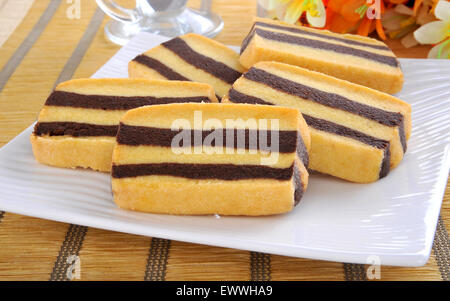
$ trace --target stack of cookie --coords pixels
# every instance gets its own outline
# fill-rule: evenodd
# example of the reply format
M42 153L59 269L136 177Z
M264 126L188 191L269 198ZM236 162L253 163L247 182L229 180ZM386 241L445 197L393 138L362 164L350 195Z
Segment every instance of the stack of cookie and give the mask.
M129 79L77 79L60 84L47 99L31 137L34 155L39 163L66 168L86 168L111 173L114 201L122 208L147 212L173 214L269 215L290 212L306 191L310 169L355 183L370 183L387 176L403 159L411 131L411 106L390 94L402 90L403 76L397 58L385 44L376 40L348 34L344 35L257 18L243 42L240 55L218 42L193 34L177 37L135 57L129 64Z

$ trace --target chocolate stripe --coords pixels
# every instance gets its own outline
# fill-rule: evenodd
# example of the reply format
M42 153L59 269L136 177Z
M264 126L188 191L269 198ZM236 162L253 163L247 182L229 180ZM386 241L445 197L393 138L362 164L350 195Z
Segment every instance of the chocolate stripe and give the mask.
M176 54L185 61L190 64L204 71L209 73L218 78L232 85L236 79L240 77L241 73L231 68L226 65L211 58L203 55L193 50L185 41L180 38L175 38L173 39L162 44L162 45Z
M301 28L296 28L271 24L260 22L256 22L254 23L258 26L271 28L278 29L294 33L299 33L301 34L313 36L330 40L333 40L345 43L351 45L353 45L367 47L380 50L390 50L387 46L383 45L377 45L346 39L337 37L319 33L312 32L300 29Z
M298 164L295 164L294 169L294 173L293 177L295 190L294 195L294 206L296 206L300 201L303 195L304 191L304 187L302 182L301 177L300 171L297 165Z
M373 137L356 130L322 119L316 118L309 115L303 114L303 116L308 125L316 129L338 135L354 139L371 146L375 147L379 149L383 149L389 148L389 142L384 140Z
M396 58L391 56L382 55L363 50L341 45L306 38L277 32L273 32L255 28L255 33L260 36L266 39L272 40L284 43L294 44L317 49L328 50L338 53L355 56L374 61L394 67L398 67L398 62Z
M399 124L399 130L398 128L400 141L401 142L403 150L403 152L406 152L407 148L406 136L404 126L404 121Z
M34 134L38 136L48 135L51 136L71 136L75 137L98 136L104 136L115 137L118 130L118 126L114 125L100 125L83 123L69 122L38 122L35 126L34 130Z
M142 106L149 105L154 105L176 103L185 103L194 102L198 103L203 102L211 102L209 98L205 96L183 97L164 97L142 96L121 96L99 95L90 95L61 91L54 91L48 98L45 105L52 106L62 106L93 109L110 110L128 110Z
M184 130L175 130L160 128L137 126L132 126L121 123L117 137L118 144L130 145L134 146L141 145L152 145L157 146L170 147L174 137ZM227 144L227 138L234 137L232 148L258 149L264 151L271 151L271 145L272 131L253 130L245 129L217 129L217 131L222 132L222 146L231 145L231 141ZM297 148L297 143L298 135L297 131L278 131L278 140L276 142L279 146L277 152L284 153L288 153L295 152ZM198 146L202 145L208 135L212 134L216 130L190 130L190 146ZM216 140L211 140L211 146L216 146ZM187 140L182 142L189 143Z
M253 104L270 105L274 105L273 103L265 101L260 98L244 94L236 90L232 87L229 91L228 94L229 100L234 103L242 103Z
M194 179L208 179L231 180L254 179L264 179L287 180L291 179L293 175L293 165L288 168L276 168L260 165L245 165L223 164L201 164L167 163L154 163L150 164L138 164L112 165L112 177L117 178L122 178L153 175L163 175Z
M242 75L247 79L264 84L272 88L280 91L289 94L313 101L326 106L345 111L379 122L381 124L389 126L399 126L403 121L403 115L399 113L387 111L351 100L343 96L336 94L327 92L311 87L286 79L263 70L252 67L250 70Z
M298 157L302 162L306 169L307 167L308 169L309 161L309 155L303 140L303 138L299 131L298 135L297 154Z
M379 174L379 177L380 179L384 177L389 173L390 169L390 149L388 146L384 151L384 157L381 166Z
M183 76L176 72L175 71L159 61L143 54L141 54L134 58L133 61L135 61L152 69L156 71L166 78L166 79L171 80L190 81L189 79Z
M240 49L240 53L242 56L242 54L248 46L254 36L254 31L255 25L254 23L250 30L247 36L246 36L242 42Z

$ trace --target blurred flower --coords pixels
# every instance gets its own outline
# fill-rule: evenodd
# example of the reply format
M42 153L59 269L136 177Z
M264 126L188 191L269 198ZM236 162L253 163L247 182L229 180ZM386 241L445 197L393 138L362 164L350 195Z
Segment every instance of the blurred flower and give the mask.
M327 29L339 33L355 33L359 35L366 36L376 33L380 39L399 39L404 47L411 47L419 44L436 44L429 53L428 58L450 58L450 0L313 0L258 0L259 5L265 9L265 17L276 19L289 23Z
M327 28L332 31L340 33L355 32L360 35L367 36L374 31L376 31L379 37L384 40L386 37L383 27L381 23L380 16L384 13L385 9L384 2L380 0L329 0L327 8L327 14L329 11L333 15L328 19Z
M386 33L389 38L394 39L401 39L401 43L408 48L414 46L418 44L413 35L413 31L419 27L417 24L417 19L414 15L414 9L403 4L398 4L395 6L393 6L386 10L382 17L381 21ZM430 19L434 21L434 18Z
M285 21L292 24L296 22L301 16L306 11L306 18L308 22L311 26L320 28L325 26L326 17L324 4L323 4L322 0L294 0L289 3L287 8L284 20Z
M314 27L321 28L325 26L326 16L325 8L324 3L320 0L260 0L258 3L268 11L270 15L277 17L277 18L291 24L294 24L298 22L304 13L305 13L308 24Z
M450 2L442 0L437 3L437 4L434 10L434 14L438 20L426 24L421 27L414 32L414 36L417 41L422 44L438 44L429 51L428 58L450 58Z

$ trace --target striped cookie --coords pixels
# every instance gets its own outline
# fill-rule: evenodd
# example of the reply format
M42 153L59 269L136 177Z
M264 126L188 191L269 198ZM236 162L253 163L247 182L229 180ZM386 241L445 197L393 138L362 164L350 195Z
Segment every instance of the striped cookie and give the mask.
M301 111L310 128L312 138L309 168L351 181L365 183L375 181L387 175L388 171L400 163L406 150L406 143L411 131L411 106L397 98L384 93L323 74L298 67L276 62L259 62L234 83L233 87L222 101L227 102L278 105L297 108Z
M232 50L218 42L196 34L191 33L173 39L153 48L145 53L137 56L129 64L129 76L142 78L192 81L206 83L210 84L215 90L219 98L223 97L231 86L234 81L245 71L239 62L239 55Z
M48 98L39 115L38 120L31 138L34 155L38 162L54 166L70 168L82 167L107 172L111 170L111 157L120 119L127 110L146 105L163 104L178 102L218 102L210 85L190 82L135 79L76 79L59 84Z
M272 20L257 18L250 32L242 44L240 61L243 66L249 68L254 64L260 61L276 61L295 65L324 73L359 84L367 86L388 93L395 93L401 90L403 83L403 75L398 61L394 54L384 43L370 38L347 34L338 34L325 30L319 30L307 27L296 26Z
M308 176L305 166L308 160L307 150L310 144L309 130L299 111L294 109L271 106L258 106L242 104L172 104L139 108L127 112L121 120L113 155L112 186L115 201L120 208L156 213L179 214L269 215L290 211L299 201L307 186Z

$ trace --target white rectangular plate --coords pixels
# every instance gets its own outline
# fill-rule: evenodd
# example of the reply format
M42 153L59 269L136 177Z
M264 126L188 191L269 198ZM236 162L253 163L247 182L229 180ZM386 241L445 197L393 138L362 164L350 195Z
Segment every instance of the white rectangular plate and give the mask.
M397 95L413 105L413 130L404 161L386 177L375 183L364 185L350 183L322 175L312 175L308 189L300 203L292 212L283 215L264 217L174 216L149 214L127 211L117 208L113 202L109 175L86 170L70 170L40 165L34 160L29 139L33 127L27 129L0 150L0 210L47 219L122 232L211 245L291 256L355 263L365 263L371 255L378 256L382 265L419 266L427 262L431 250L435 229L450 166L449 149L450 137L450 61L401 59L401 63L405 76L405 84L402 92ZM123 48L93 76L98 77L127 77L127 62L138 54L161 42L164 38L143 33Z

